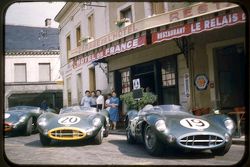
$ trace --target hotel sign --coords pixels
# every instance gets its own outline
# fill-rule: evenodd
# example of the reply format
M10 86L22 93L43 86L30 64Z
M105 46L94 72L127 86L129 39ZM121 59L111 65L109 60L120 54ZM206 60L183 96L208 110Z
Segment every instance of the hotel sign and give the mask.
M91 62L97 60L114 55L118 53L120 53L126 51L146 45L146 36L142 36L140 37L126 41L122 43L120 43L116 45L108 47L105 49L103 49L95 53L87 55L88 56L81 56L78 58L73 58L73 65L72 63L73 68L76 68L82 65L83 64Z
M232 25L239 23L245 22L245 15L243 11L238 11L240 12L236 12L219 16L215 17L194 22L194 23L187 24L180 26L157 32L152 33L152 43L155 43L163 41L170 40L174 38L178 38L183 36L187 36L193 34L215 29L220 28L227 26Z
M71 49L70 58L72 58L95 49L113 42L128 36L136 33L139 32L157 27L170 24L189 19L198 17L216 12L233 8L238 7L238 5L231 3L205 3L201 2L187 7L178 9L165 13L153 16L143 19L137 21L127 26L116 31L110 33L93 41L86 44L84 44L72 50ZM178 31L182 31L181 29Z

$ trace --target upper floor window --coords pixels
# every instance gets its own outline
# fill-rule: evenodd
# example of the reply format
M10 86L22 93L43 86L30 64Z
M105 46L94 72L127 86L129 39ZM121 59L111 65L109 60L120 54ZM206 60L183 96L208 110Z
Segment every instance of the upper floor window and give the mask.
M93 39L95 35L94 32L95 34L94 27L94 14L91 14L88 18L88 25L89 37L93 37Z
M80 42L81 38L81 29L79 25L76 29L76 39L77 47L81 45L81 40Z
M152 15L157 14L164 13L164 2L151 2Z
M18 62L18 64L14 64L14 82L27 82L27 78L26 74L27 76L26 69L26 64L24 63L19 64Z
M68 62L69 60L69 52L71 49L71 42L70 35L68 35L66 39L66 43L67 57Z
M133 20L133 19L131 7L127 7L129 8L126 8L120 11L120 17L121 21L123 19L129 19L129 23L130 21L132 24Z
M39 63L39 81L49 81L51 80L50 67L50 63Z

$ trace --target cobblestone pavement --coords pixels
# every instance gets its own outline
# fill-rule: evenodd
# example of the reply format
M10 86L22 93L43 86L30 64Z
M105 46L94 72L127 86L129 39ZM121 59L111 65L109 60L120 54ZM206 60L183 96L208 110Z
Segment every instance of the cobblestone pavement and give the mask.
M8 160L16 164L56 164L86 165L90 164L101 165L115 164L120 165L188 165L232 165L238 163L243 158L245 145L233 145L228 153L223 156L213 156L209 150L207 151L197 153L195 152L173 152L169 150L161 157L153 157L149 155L141 144L131 145L126 142L126 137L123 135L110 134L107 138L104 138L102 145L94 145L90 143L76 142L54 142L50 147L43 147L40 143L38 134L34 134L30 136L11 137L5 138L4 145L4 150Z

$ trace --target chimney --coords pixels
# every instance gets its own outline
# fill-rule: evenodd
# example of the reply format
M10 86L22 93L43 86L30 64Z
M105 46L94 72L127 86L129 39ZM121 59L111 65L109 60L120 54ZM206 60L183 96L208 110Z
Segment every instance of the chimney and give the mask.
M48 17L45 21L45 26L47 27L51 27L51 19L49 18Z

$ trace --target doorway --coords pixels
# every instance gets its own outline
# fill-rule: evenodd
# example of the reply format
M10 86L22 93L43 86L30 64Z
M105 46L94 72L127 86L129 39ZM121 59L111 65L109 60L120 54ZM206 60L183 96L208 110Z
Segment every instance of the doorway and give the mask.
M133 75L132 80L135 79L140 79L140 85L142 89L143 87L145 91L148 87L150 92L156 93L155 82L155 72L154 63L147 63L145 64L137 65L132 67L132 71Z
M231 109L235 107L242 106L244 106L245 78L244 44L237 44L219 48L215 48L214 51L215 69L216 85L218 85L216 88L216 97L218 100L218 106L222 109Z

